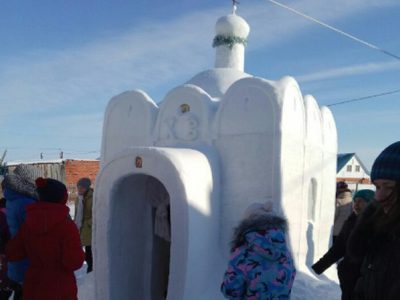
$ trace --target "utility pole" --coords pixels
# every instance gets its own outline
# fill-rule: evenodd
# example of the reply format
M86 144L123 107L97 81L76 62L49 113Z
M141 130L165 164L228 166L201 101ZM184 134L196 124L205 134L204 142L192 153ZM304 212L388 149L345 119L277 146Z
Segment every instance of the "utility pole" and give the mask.
M6 169L4 164L4 160L6 156L7 152L7 148L6 151L5 149L0 159L0 175L2 175L6 173Z

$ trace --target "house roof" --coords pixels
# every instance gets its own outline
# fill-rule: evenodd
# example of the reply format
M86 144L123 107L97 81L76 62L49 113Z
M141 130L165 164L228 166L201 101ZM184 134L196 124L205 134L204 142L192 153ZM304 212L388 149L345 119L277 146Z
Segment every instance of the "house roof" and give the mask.
M356 153L340 153L338 154L337 155L337 172L339 172L351 159L355 154Z
M370 175L370 173L369 171L362 162L356 154L357 153L339 153L337 156L337 173L354 157L356 158L360 165L367 174Z
M98 161L98 159L71 159L65 158L67 159L62 159L44 160L46 159L41 160L23 161L18 161L6 162L5 165L6 167L15 166L21 164L46 164L63 163L66 161Z

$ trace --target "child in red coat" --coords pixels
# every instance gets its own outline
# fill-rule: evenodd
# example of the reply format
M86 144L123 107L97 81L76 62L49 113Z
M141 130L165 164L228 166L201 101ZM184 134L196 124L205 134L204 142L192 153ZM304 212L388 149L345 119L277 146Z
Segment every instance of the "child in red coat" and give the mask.
M36 184L39 197L39 202L27 206L26 219L15 237L7 243L6 252L7 258L11 261L18 261L29 257L30 264L23 284L23 300L52 300L56 299L65 300L77 300L77 287L74 272L82 266L84 259L84 253L81 246L78 229L69 216L69 208L65 205L68 197L65 185L57 180L38 178Z

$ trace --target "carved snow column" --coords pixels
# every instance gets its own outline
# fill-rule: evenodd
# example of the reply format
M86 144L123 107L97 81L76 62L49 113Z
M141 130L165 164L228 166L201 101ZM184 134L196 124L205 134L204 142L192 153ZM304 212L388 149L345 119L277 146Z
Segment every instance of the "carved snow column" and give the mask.
M128 91L114 97L110 101L106 109L104 121L101 154L101 166L103 166L129 147L140 146L151 146L153 142L151 135L158 111L158 108L154 101L145 93L139 90Z
M323 181L322 191L321 192L323 196L321 204L323 208L320 212L320 220L333 224L335 207L335 182L334 178L336 178L337 151L338 147L336 126L334 118L330 109L326 107L321 108L322 125L323 147L323 167L322 171ZM331 231L330 227L319 226L319 246L316 250L316 257L321 257L326 252L329 247L329 239Z
M247 41L247 37L250 30L249 26L245 20L235 14L230 14L219 19L216 24L216 35L213 42L213 45L216 49L216 53L215 68L231 68L243 71L244 69L244 52Z
M318 251L319 247L319 231L321 227L326 228L330 228L331 224L324 219L320 219L320 212L322 208L322 199L326 196L322 194L323 178L323 154L322 117L320 109L314 97L307 94L304 98L306 122L305 155L305 159L303 179L303 215L306 216L303 220L301 232L305 237L307 242L301 245L300 255L303 259L300 263L306 263L307 266L311 266L320 256Z

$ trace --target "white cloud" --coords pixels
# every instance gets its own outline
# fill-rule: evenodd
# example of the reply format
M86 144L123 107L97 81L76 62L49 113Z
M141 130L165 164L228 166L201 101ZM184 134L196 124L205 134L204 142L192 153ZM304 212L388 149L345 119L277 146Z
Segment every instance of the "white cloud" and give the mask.
M396 70L400 70L400 63L397 61L391 61L389 62L382 62L361 64L325 70L315 72L307 74L295 76L298 81L303 83L338 78L342 77L358 75L372 73L376 73L389 71Z
M168 81L186 80L200 70L213 65L213 51L210 46L214 33L213 27L217 18L226 11L219 9L215 9L191 14L166 22L143 24L124 33L92 42L86 45L55 51L41 51L29 53L24 57L13 58L6 62L1 62L0 79L0 102L4 104L0 114L2 118L16 114L78 105L83 105L104 108L106 101L113 95L129 88L155 89ZM250 5L242 5L238 11L252 24L252 30L249 50L280 42L309 26L317 26L304 19L267 2ZM326 21L343 18L378 5L393 5L395 1L385 1L345 0L331 1L329 5L320 1L304 0L293 3L295 7L309 14Z
M0 102L5 105L0 113L2 116L30 111L36 111L52 109L58 106L82 105L96 105L100 100L103 105L111 96L130 87L144 88L159 85L164 82L188 73L192 74L198 70L200 65L207 65L207 49L211 43L214 17L204 13L200 13L165 24L146 24L127 33L123 34L76 48L44 53L42 52L31 53L27 56L2 63L3 67L0 71ZM188 25L192 22L200 23L208 19L205 23L210 24L210 30L197 32L194 35ZM197 51L203 47L204 51Z
M243 7L244 12L252 28L250 48L253 43L255 47L263 47L289 40L290 38L311 27L318 27L319 25L292 12L281 7L277 6L266 0L264 0L262 5L249 7ZM382 8L399 5L398 1L394 0L340 0L330 1L306 0L294 1L290 3L280 0L280 2L316 19L334 26L336 21L373 9ZM293 46L293 55L302 49ZM345 31L345 28L339 28ZM329 31L326 27L324 30Z

